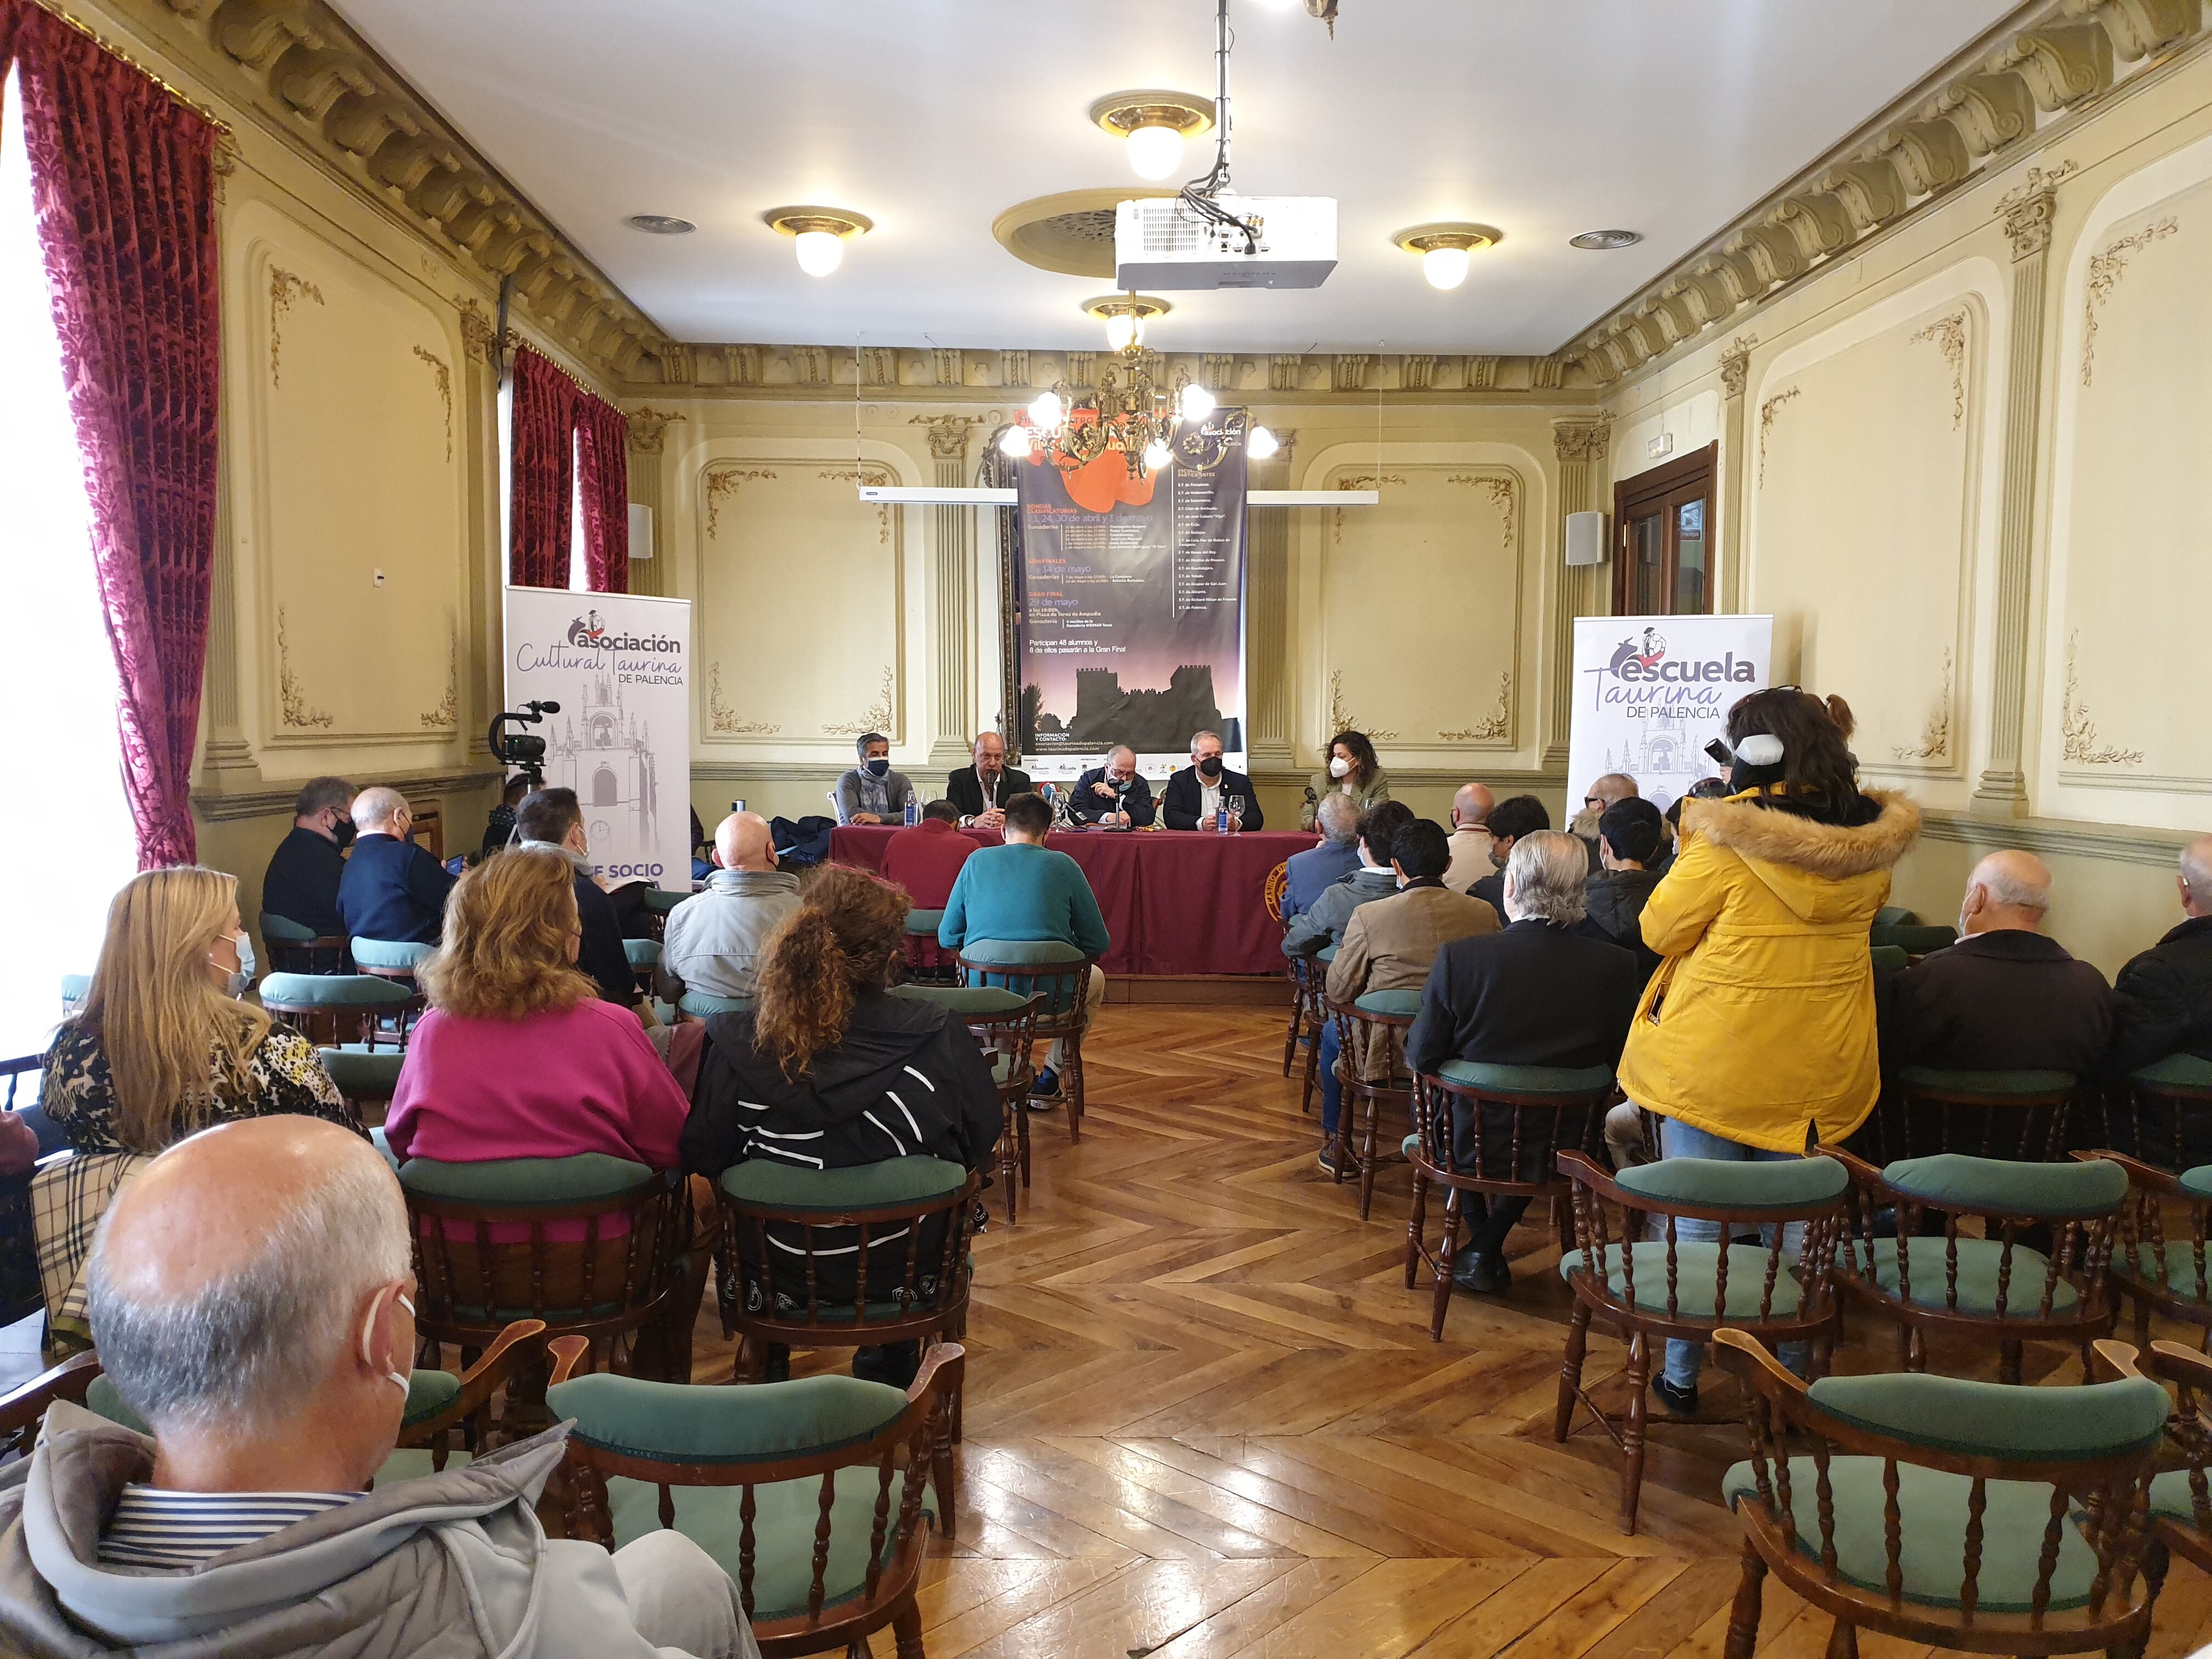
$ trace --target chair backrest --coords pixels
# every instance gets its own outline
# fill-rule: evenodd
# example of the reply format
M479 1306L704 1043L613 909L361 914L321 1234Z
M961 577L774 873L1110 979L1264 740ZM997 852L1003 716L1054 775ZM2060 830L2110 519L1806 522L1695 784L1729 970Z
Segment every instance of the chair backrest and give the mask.
M2094 1342L2094 1370L2100 1379L2144 1376L2173 1389L2177 1399L2166 1423L2170 1462L2178 1462L2186 1475L2182 1486L2188 1495L2191 1527L2212 1544L2212 1480L2206 1473L2212 1465L2212 1357L2161 1340L2140 1351L2123 1342L2104 1338Z
M57 1399L83 1404L90 1383L101 1374L100 1363L95 1354L86 1351L74 1355L0 1395L0 1455L27 1455L33 1446L46 1409Z
M731 1390L663 1384L605 1374L556 1381L546 1394L550 1409L575 1421L566 1450L567 1534L612 1547L617 1540L606 1480L622 1477L658 1487L660 1526L680 1526L675 1488L741 1487L734 1559L723 1559L748 1620L761 1641L792 1644L825 1626L865 1632L912 1592L922 1557L922 1496L938 1444L949 1439L964 1369L964 1352L955 1343L929 1348L914 1385L903 1394L887 1386L830 1375ZM763 1549L756 1526L766 1490L791 1482L805 1502L769 1505L775 1520L799 1520L813 1547L793 1573L791 1549ZM872 1470L875 1479L840 1482L840 1472ZM781 1561L782 1571L763 1567L764 1556ZM865 1549L848 1534L866 1530Z
M2114 1246L2114 1273L2148 1282L2161 1292L2212 1310L2212 1275L2208 1275L2208 1221L2212 1218L2212 1165L2201 1166L2177 1174L2115 1152L2075 1152L2075 1158L2106 1160L2122 1166L2129 1176L2129 1199L2120 1215ZM2167 1239L2168 1211L2179 1210L2188 1218L2188 1239Z
M680 1014L688 1018L702 1020L720 1013L746 1012L754 1006L754 1000L746 998L720 998L687 989L680 996L677 1006Z
M2079 1082L2072 1073L2047 1070L1953 1071L1917 1066L1903 1068L1890 1081L1880 1106L1878 1154L1886 1160L1952 1153L1989 1158L2055 1160L2063 1158L2071 1107Z
M1870 945L1893 945L1900 947L1914 958L1947 948L1958 939L1957 929L1949 926L1926 926L1906 924L1888 926L1876 925L1869 929Z
M263 911L258 915L259 929L268 952L267 968L272 971L306 974L339 974L351 971L346 939L342 936L319 936L313 929L276 913Z
M1881 1569L1891 1604L1920 1613L1955 1597L1962 1616L2024 1614L2038 1627L2052 1614L2093 1625L2136 1619L2148 1597L2136 1583L2142 1540L2136 1522L2166 1426L2168 1403L2163 1389L2140 1376L2075 1387L2026 1388L1923 1374L1826 1377L1807 1387L1745 1332L1724 1328L1715 1334L1717 1362L1746 1382L1752 1478L1732 1498L1753 1508L1752 1520L1827 1575L1845 1601L1869 1599L1867 1545L1881 1537ZM1899 1489L1926 1490L1906 1469L1933 1470L1969 1483L1965 1505L1899 1506ZM2094 1554L2094 1571L2061 1577L2070 1516ZM2048 1490L2040 1515L2015 1513L2032 1496L1990 1482L2031 1482Z
M1084 990L1092 961L1077 946L1057 940L1023 941L970 939L961 948L956 961L962 984L997 987L1039 999L1041 1017L1046 1029L1080 1028L1086 1017Z
M2124 1087L2105 1088L2097 1097L2104 1109L2102 1143L2175 1171L2205 1156L2212 1145L2212 1061L2188 1053L2167 1056L2129 1073Z
M349 941L350 952L356 968L365 974L376 975L407 981L411 985L417 964L436 947L427 943L367 939L356 937Z
M423 1000L410 982L373 974L326 975L272 973L264 977L258 990L264 1007L278 1023L296 1030L319 1046L339 1047L356 1042L374 1049L381 1037L396 1049L404 1048L410 1017L420 1011ZM392 1021L394 1030L383 1030L385 1021Z
M1416 1121L1422 1155L1437 1175L1475 1180L1507 1192L1549 1193L1561 1188L1557 1155L1570 1150L1596 1156L1601 1149L1604 1117L1617 1092L1612 1067L1574 1068L1504 1066L1454 1060L1444 1063L1437 1074L1416 1074ZM1462 1121L1468 1132L1464 1138L1455 1133Z
M1039 1016L1040 998L993 986L946 986L908 984L892 988L890 994L941 1006L962 1020L988 1056L1005 1056L1010 1062L998 1070L1002 1093L1018 1084L1025 1083Z
M843 808L838 790L834 787L826 792L831 816L836 823L845 826L849 821Z

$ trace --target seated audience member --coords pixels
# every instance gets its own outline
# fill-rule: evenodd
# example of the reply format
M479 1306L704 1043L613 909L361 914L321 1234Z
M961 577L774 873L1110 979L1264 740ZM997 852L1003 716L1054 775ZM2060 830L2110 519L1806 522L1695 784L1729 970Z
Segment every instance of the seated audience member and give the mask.
M1487 826L1488 815L1496 805L1492 792L1485 786L1471 782L1455 791L1451 809L1450 863L1444 878L1445 885L1452 891L1467 894L1478 880L1492 873L1490 860L1491 839Z
M1587 844L1589 872L1594 876L1601 872L1599 822L1606 810L1623 800L1640 797L1636 779L1625 774L1609 773L1595 781L1586 793L1581 811L1573 816L1569 829Z
M979 844L957 830L957 811L948 800L930 801L923 809L920 823L897 831L886 844L880 872L883 880L906 891L914 908L940 910L945 907L962 866Z
M1364 816L1350 799L1338 794L1322 803L1315 827L1322 837L1320 846L1292 854L1286 861L1285 892L1282 905L1284 921L1289 922L1310 908L1324 890L1362 867L1358 848Z
M357 834L338 890L338 908L346 936L381 941L431 943L438 939L444 905L456 879L429 852L410 839L414 817L404 797L390 787L374 787L363 791L352 804L352 817Z
M517 810L518 848L556 854L572 866L574 898L581 929L581 945L576 965L593 980L603 1000L627 1008L638 1001L635 978L626 953L620 921L612 899L595 879L582 811L575 792L564 787L542 790L526 797Z
M155 1153L202 1128L232 1120L289 1113L326 1119L366 1137L358 1117L325 1073L311 1042L241 998L251 983L254 967L250 939L237 915L235 878L198 866L143 872L125 884L111 903L101 953L82 1006L60 1026L45 1060L40 1106L70 1145L78 1152Z
M915 789L904 775L890 769L889 740L884 734L870 732L860 735L855 744L860 764L842 775L836 787L840 816L848 823L871 824L902 821L907 803L918 798Z
M955 951L969 940L1057 941L1074 946L1093 959L1085 991L1086 1020L1094 1018L1104 993L1104 976L1095 963L1110 946L1110 937L1086 877L1073 858L1043 845L1053 817L1048 804L1030 793L1012 798L1005 810L1004 846L980 848L963 863L945 908L939 934L940 946ZM1057 1098L1064 1044L1055 1039L1031 1092L1041 1102Z
M1626 951L1584 936L1586 859L1576 837L1540 829L1516 836L1502 883L1508 923L1502 932L1457 940L1441 948L1424 988L1420 1010L1405 1042L1409 1066L1433 1076L1447 1060L1577 1069L1618 1064L1643 984L1634 958ZM1517 1198L1489 1201L1464 1194L1474 1233L1454 1265L1456 1286L1474 1292L1503 1292L1511 1282L1503 1246L1528 1200ZM1524 1150L1521 1169L1510 1168L1510 1112L1494 1107L1483 1124L1486 1168L1477 1169L1472 1115L1456 1102L1451 1138L1454 1167L1468 1173L1527 1182L1551 1177L1551 1169L1536 1169L1543 1147Z
M374 1149L331 1126L284 1119L227 1125L166 1152L121 1191L93 1243L88 1275L90 1319L106 1375L151 1432L143 1435L65 1401L52 1406L26 1477L0 1484L0 1649L52 1658L115 1653L420 1656L498 1652L522 1659L758 1655L728 1577L702 1549L674 1530L656 1530L611 1555L594 1543L545 1539L533 1507L566 1440L560 1427L416 1480L370 1484L398 1442L416 1344L408 1218L399 1187Z
M1410 807L1387 800L1364 815L1357 845L1358 865L1352 872L1326 889L1298 914L1285 933L1282 948L1286 957L1314 956L1328 946L1340 945L1352 912L1362 904L1394 895L1399 890L1396 873L1391 864L1396 834L1414 821Z
M769 824L759 815L749 811L726 816L716 829L713 871L705 890L676 906L666 917L659 973L661 990L672 1000L687 989L726 1000L755 995L757 967L771 933L801 902L799 877L779 868ZM894 847L905 836L921 833L917 829L892 838Z
M467 872L448 907L441 944L419 967L416 976L430 1006L412 1030L384 1133L393 1156L469 1163L602 1153L666 1171L676 1168L688 1102L634 1015L607 1002L577 966L581 935L571 866L555 850L520 847Z
M1349 730L1339 732L1329 743L1328 758L1323 769L1313 774L1307 787L1301 810L1300 828L1312 830L1320 801L1331 793L1341 793L1352 797L1364 812L1389 799L1389 781L1370 741L1364 733Z
M1449 841L1440 825L1418 819L1398 830L1391 844L1391 866L1401 890L1358 906L1349 917L1337 955L1328 969L1325 990L1331 1001L1347 1005L1370 991L1416 989L1425 983L1439 950L1449 941L1496 933L1502 926L1497 913L1484 902L1449 891L1442 880L1449 864ZM1322 1169L1331 1175L1342 1089L1335 1072L1340 1051L1337 1023L1331 1018L1323 1025L1317 1066L1323 1084ZM1385 1044L1374 1041L1351 1059L1365 1081L1386 1081L1392 1071Z
M515 837L516 811L523 799L532 792L528 775L518 774L507 778L503 784L501 800L489 813L486 830L480 848L480 858L488 858L498 852L505 850Z
M2177 884L2185 919L2149 949L2131 958L2122 969L2116 984L2118 1005L2118 1060L2122 1071L2132 1071L2172 1054L2189 1054L2212 1061L2212 835L2198 836L2181 850Z
M324 937L343 937L346 929L338 910L338 890L346 866L343 850L352 842L356 831L350 815L354 787L343 777L324 776L309 781L295 799L294 825L271 857L264 875L260 907L264 913L283 917Z
M1069 799L1069 814L1077 823L1127 827L1148 827L1153 823L1156 809L1148 782L1138 773L1135 751L1124 744L1110 750L1102 767L1085 770L1076 781Z
M1230 826L1232 830L1264 829L1264 817L1249 776L1224 767L1224 744L1218 733L1202 730L1193 736L1190 747L1192 764L1170 775L1163 796L1162 821L1167 829L1176 830L1210 830L1218 827L1219 810L1224 803L1243 802L1242 808L1231 810Z
M1503 914L1504 873L1513 846L1522 836L1550 829L1549 814L1540 799L1533 795L1519 795L1498 803L1487 815L1487 827L1492 842L1488 856L1493 872L1474 883L1468 890L1470 896L1485 900Z
M1909 1066L1962 1071L2042 1069L2069 1073L2086 1079L2103 1069L2115 1026L2113 995L2096 967L2077 960L2040 931L2050 902L2051 872L2039 859L2009 849L1990 854L1977 865L1968 879L1960 916L1960 939L1892 977L1878 1041L1885 1072Z
M958 811L961 825L995 830L1003 826L1005 806L1017 795L1031 792L1031 783L1026 773L1006 766L1006 744L1001 736L994 731L979 734L972 747L972 765L948 775L946 797Z
M1650 868L1662 847L1665 819L1658 809L1647 800L1631 796L1607 808L1600 818L1598 848L1603 869L1587 881L1585 932L1632 951L1646 980L1662 959L1643 942L1640 921L1646 901L1662 878Z

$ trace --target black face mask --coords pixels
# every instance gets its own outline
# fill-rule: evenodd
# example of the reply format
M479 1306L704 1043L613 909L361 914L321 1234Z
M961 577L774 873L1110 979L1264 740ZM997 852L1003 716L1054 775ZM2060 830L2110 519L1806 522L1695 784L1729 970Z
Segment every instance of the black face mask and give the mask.
M349 819L341 819L331 828L331 837L337 848L342 850L349 847L354 841L356 835L356 825Z
M1223 769L1222 762L1219 757L1211 757L1197 763L1197 770L1203 776L1210 780L1219 776Z

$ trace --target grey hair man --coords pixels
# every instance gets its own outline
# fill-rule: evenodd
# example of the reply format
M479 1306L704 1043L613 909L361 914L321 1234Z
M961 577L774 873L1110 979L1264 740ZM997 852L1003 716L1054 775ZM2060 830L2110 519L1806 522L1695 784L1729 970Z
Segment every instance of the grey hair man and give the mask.
M356 792L346 779L327 775L312 779L295 798L294 825L273 854L264 877L261 912L284 918L319 936L338 936L343 925L337 910L337 890L344 868L343 851L356 834L349 812Z
M1249 776L1225 767L1224 742L1218 732L1202 729L1193 735L1189 746L1192 764L1170 775L1161 798L1161 822L1170 830L1215 830L1225 823L1230 830L1259 830L1264 828L1264 815Z
M2185 919L2149 949L2129 960L2115 983L2120 1003L2118 1060L2130 1071L2177 1054L2212 1062L2212 835L2197 836L2179 851L2177 889ZM2212 1140L2200 1134L2199 1155L2189 1167L2212 1160Z
M880 732L866 732L854 739L859 764L841 775L836 792L839 818L845 823L875 824L902 820L909 800L919 804L919 798L910 781L890 767L889 738Z
M1445 886L1455 892L1467 893L1476 882L1492 875L1493 867L1490 859L1492 838L1487 827L1488 816L1495 805L1494 793L1486 786L1471 781L1455 791L1451 807L1450 863L1444 878Z
M353 802L351 817L358 833L338 888L338 908L344 934L352 938L398 942L435 943L440 935L445 902L456 880L430 853L412 841L413 815L407 799L396 789L380 786L365 789Z
M1282 919L1287 923L1310 908L1326 890L1363 867L1358 848L1365 816L1354 798L1337 791L1323 798L1316 810L1316 828L1322 838L1316 847L1292 854L1286 861L1285 890L1281 905Z
M478 1457L471 1465L368 1488L398 1441L416 1338L407 1212L397 1182L377 1152L343 1128L295 1115L227 1124L187 1139L157 1158L116 1197L88 1261L90 1320L107 1376L147 1434L62 1401L52 1407L33 1458L0 1477L0 1647L46 1658L119 1650L244 1651L284 1659L340 1650L394 1659L438 1653L528 1655L538 1659L757 1653L726 1573L680 1534L658 1531L611 1556L592 1543L546 1540L533 1504L564 1449L561 1427Z

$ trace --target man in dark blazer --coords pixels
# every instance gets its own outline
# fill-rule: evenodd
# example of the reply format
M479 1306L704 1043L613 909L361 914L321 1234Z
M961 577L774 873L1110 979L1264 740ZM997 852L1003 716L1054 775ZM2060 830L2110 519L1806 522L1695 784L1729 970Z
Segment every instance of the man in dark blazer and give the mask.
M601 1000L623 1007L634 1006L639 997L635 974L629 963L614 901L593 879L583 815L574 790L557 787L526 795L516 811L520 848L550 851L563 856L574 869L573 883L581 936L575 966L598 983Z
M2197 837L2182 850L2178 885L2185 919L2151 948L2133 957L2122 968L2116 984L2118 1003L2118 1062L2123 1070L2133 1070L2176 1054L2212 1060L2212 834Z
M1200 730L1191 742L1192 765L1170 775L1162 799L1162 820L1170 830L1213 830L1217 822L1217 803L1239 799L1244 803L1240 815L1231 814L1231 830L1261 830L1265 820L1249 777L1224 768L1222 758L1224 744L1218 733Z
M1103 766L1087 770L1078 777L1070 798L1069 814L1078 823L1143 828L1152 824L1157 809L1147 782L1138 772L1136 755L1128 745L1120 744L1110 750Z
M1005 805L1018 794L1032 792L1031 781L1024 772L1006 767L1004 738L993 731L978 735L972 748L972 766L949 773L945 797L957 811L961 826L996 830L1003 828Z
M2050 901L2051 873L2040 860L2021 851L2001 851L1984 857L1970 877L1961 909L1960 941L1893 976L1879 1036L1885 1071L1919 1066L1946 1071L2049 1069L2087 1079L2101 1073L2112 1045L2115 1010L2113 995L2096 967L2075 959L2040 931Z
M1496 803L1488 816L1486 827L1492 840L1490 854L1493 872L1476 881L1467 889L1470 896L1485 900L1504 915L1504 873L1511 848L1521 836L1551 829L1548 811L1540 799L1532 795L1520 795Z
M1448 942L1439 951L1424 988L1420 1008L1406 1041L1407 1062L1413 1071L1433 1075L1449 1060L1579 1069L1617 1065L1644 982L1631 953L1578 932L1584 917L1587 854L1578 837L1537 830L1517 838L1501 884L1509 924L1502 931ZM1455 1263L1454 1283L1474 1292L1503 1292L1511 1284L1503 1245L1528 1204L1524 1198L1486 1200L1464 1194L1474 1233ZM1523 1147L1522 1169L1510 1169L1511 1112L1491 1106L1482 1120L1486 1174L1524 1181L1547 1178L1551 1171L1537 1169L1544 1137ZM1472 1111L1455 1102L1451 1139L1454 1166L1475 1173L1477 1144Z
M426 850L410 839L414 817L404 797L394 789L379 786L363 791L352 803L352 817L357 834L338 889L338 911L348 937L397 942L435 943L441 935L445 900L457 880Z
M356 830L349 813L356 792L348 780L328 775L312 779L296 796L294 826L270 859L264 875L261 903L263 913L285 917L319 936L343 937L344 926L337 908L337 896L345 866L343 849L352 842Z

